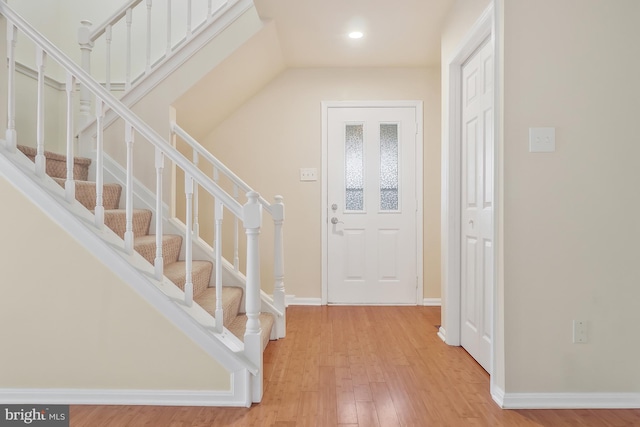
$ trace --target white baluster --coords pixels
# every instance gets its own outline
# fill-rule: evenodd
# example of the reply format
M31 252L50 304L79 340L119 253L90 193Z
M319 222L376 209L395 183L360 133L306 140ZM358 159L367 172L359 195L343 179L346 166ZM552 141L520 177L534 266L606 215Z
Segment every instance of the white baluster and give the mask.
M196 240L199 236L199 198L198 194L199 186L195 184L194 191L194 216L193 233ZM197 169L199 162L199 157L197 151L194 150L193 155L193 164Z
M262 221L262 207L258 202L258 193L250 191L247 195L248 202L243 206L243 222L247 238L246 292L245 305L247 318L246 331L244 336L245 356L262 371L263 365L263 357L260 318L260 281L259 238L260 228ZM262 375L254 375L252 379L253 402L261 401L263 386Z
M7 98L8 102L7 119L7 128L5 137L7 148L12 152L16 150L17 143L16 122L15 84L15 51L17 39L17 28L8 21L6 25L7 33L7 49L8 71L8 79Z
M234 217L234 256L233 261L234 269L237 273L239 270L239 221L238 217ZM234 188L233 193L235 199L239 201L239 191L238 186L234 184Z
M162 179L164 164L164 153L157 148L156 147L155 154L156 180L156 231L156 256L154 262L155 276L157 280L161 280L163 276L163 250L162 241L163 227L162 200L163 186Z
M126 58L125 81L125 88L126 90L130 89L131 85L131 62L132 40L132 34L131 30L132 18L132 10L130 7L126 12L127 41L126 44Z
M134 240L133 223L133 155L134 131L130 123L125 123L126 162L126 191L125 198L126 220L126 225L124 237L125 243L125 249L129 255L133 253Z
M112 33L112 26L108 25L105 29L106 56L105 75L106 83L105 85L107 90L110 91L111 89L111 55Z
M40 47L36 47L36 66L38 74L37 89L37 115L36 138L37 147L35 159L35 170L37 175L41 177L46 176L46 159L44 153L44 98L45 64L46 54Z
M70 203L74 201L75 197L74 166L74 138L73 111L74 107L73 100L73 95L75 87L75 78L69 73L67 73L66 84L67 106L67 111L66 130L67 134L66 161L66 170L65 192L66 200Z
M284 315L276 320L276 330L278 339L286 336L286 318L285 297L284 274L284 251L283 234L284 212L283 196L275 196L275 202L272 206L272 212L274 223L274 276L275 280L274 287L274 303L277 309L281 311Z
M192 30L192 0L187 0L187 23L186 32L187 30L186 38L189 39L191 38L193 33Z
M216 184L220 183L219 182L219 173L218 169L214 166L213 167L213 179ZM213 240L214 255L216 255L216 244L218 233L214 226L214 242Z
M208 0L207 18L207 20L211 19L213 13L212 10L212 0Z
M81 65L84 71L90 74L91 54L94 44L90 39L91 27L92 23L87 20L81 20L81 26L78 31L78 40L81 51ZM89 120L91 106L91 92L83 85L80 86L80 105L79 109L82 122L86 124Z
M167 32L166 30L167 38L166 49L165 58L167 58L171 52L171 22L172 15L171 8L172 4L171 0L167 0Z
M103 160L104 154L103 150L104 140L104 105L102 99L96 99L96 152L96 193L95 222L96 226L101 229L104 225L104 212L103 199L104 181Z
M215 311L216 327L216 331L221 334L223 330L223 324L224 314L222 304L222 289L223 285L222 280L222 224L224 207L223 204L216 199L215 204L215 275L216 297L216 307Z
M186 205L186 227L185 258L185 272L186 274L184 291L185 295L185 303L187 306L191 306L193 302L192 253L192 222L193 208L192 204L193 198L193 189L194 183L192 177L188 175L185 170L185 183Z
M147 12L147 33L146 56L146 73L149 74L151 67L151 16L152 0L146 0Z

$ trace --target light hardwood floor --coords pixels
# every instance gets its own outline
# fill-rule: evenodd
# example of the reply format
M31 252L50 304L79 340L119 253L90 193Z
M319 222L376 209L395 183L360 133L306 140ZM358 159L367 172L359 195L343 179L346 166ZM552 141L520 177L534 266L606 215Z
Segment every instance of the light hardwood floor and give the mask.
M287 338L270 343L264 355L265 371L265 390L263 402L247 408L105 406L71 406L70 427L117 427L280 426L507 426L511 427L526 426L640 426L640 410L500 410L489 395L489 376L462 348L446 346L436 335L441 309L430 307L289 307Z

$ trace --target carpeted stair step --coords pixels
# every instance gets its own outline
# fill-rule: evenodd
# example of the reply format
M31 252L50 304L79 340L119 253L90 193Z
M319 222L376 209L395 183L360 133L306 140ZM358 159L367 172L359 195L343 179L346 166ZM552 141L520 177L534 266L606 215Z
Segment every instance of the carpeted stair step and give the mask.
M194 301L215 317L216 299L216 288L209 285L214 265L208 261L194 260L192 264L192 279L194 291ZM242 288L224 286L222 290L223 308L224 312L223 325L238 338L243 341L246 328L247 315L239 313L243 295ZM183 291L186 280L185 261L178 261L182 243L182 237L178 235L162 235L164 275ZM134 250L144 257L150 264L154 264L156 253L156 235L148 235L153 212L148 210L133 209ZM126 228L126 210L119 208L122 187L117 184L103 184L103 205L105 209L105 225L123 239ZM87 181L91 159L76 157L74 161L74 177L76 189L76 199L89 210L95 210L96 194L95 183ZM64 188L66 175L66 156L46 151L46 173ZM263 350L268 344L275 319L271 313L260 313L262 332L262 344ZM31 147L17 146L31 161L35 161L36 149Z
M66 178L66 156L61 154L45 151L44 153L46 160L46 174L51 177ZM74 157L74 167L73 171L75 180L79 180L86 181L88 178L88 171L91 163L91 159L80 157ZM20 145L16 147L30 159L35 162L35 157L37 153L36 148Z
M259 317L261 323L262 335L262 348L265 349L269 341L272 328L275 322L274 316L270 313L261 313ZM227 329L243 341L246 328L247 317L246 314L239 314Z
M180 253L182 241L182 237L178 235L163 235L162 238L163 264L165 265L177 262ZM136 237L134 240L134 250L144 257L151 265L155 264L156 250L156 235L146 235L144 236Z
M112 210L105 210L105 225L115 232L120 238L124 239L124 234L126 230L126 211L123 209L116 209ZM134 237L140 237L148 234L152 214L151 210L133 209L133 227Z
M242 288L230 286L223 286L222 291L222 304L224 315L223 323L225 327L229 327L237 315L239 311L243 295L243 291ZM210 314L215 317L216 301L216 287L209 287L194 299L196 302Z
M193 293L194 299L207 290L211 276L213 265L210 261L198 261L194 260L192 263L192 273ZM164 267L164 275L168 278L182 290L184 290L184 286L186 281L185 264L184 260L169 264Z
M96 186L95 182L87 181L81 181L75 180L75 187L76 199L89 210L94 210L96 203ZM107 210L118 209L122 190L122 188L119 184L111 183L103 185L103 207ZM63 178L52 178L64 189L66 180Z

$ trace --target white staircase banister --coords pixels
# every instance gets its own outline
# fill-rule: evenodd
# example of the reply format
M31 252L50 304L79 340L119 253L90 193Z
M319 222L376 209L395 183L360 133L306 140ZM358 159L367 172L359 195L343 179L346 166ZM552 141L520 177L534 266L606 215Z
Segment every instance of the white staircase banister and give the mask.
M112 26L118 22L126 16L128 10L133 8L143 1L141 0L130 0L124 4L106 20L92 31L89 36L89 40L94 43L101 35L105 33L107 27Z
M197 153L208 161L220 172L226 176L237 186L246 193L254 191L253 189L235 174L231 170L212 154L187 132L176 123L171 123L171 131L176 134L194 149ZM269 214L272 215L272 208L270 203L261 196L258 196L258 201Z
M199 169L195 168L191 162L167 142L154 130L104 88L86 72L72 61L60 50L16 13L5 2L0 2L0 12L7 18L37 45L41 46L46 53L65 69L73 75L75 79L99 97L107 107L111 109L128 123L145 139L158 148L179 167L189 173L200 186L213 195L219 198L225 206L238 217L242 219L243 206Z

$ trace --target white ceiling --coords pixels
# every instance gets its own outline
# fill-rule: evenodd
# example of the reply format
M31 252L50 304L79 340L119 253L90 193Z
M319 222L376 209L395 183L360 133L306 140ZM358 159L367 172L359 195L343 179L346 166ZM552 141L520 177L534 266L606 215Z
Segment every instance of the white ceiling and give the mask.
M283 54L287 65L293 67L354 67L358 66L375 67L398 67L433 66L440 63L440 36L444 18L455 0L263 0L254 0L255 5L262 19L275 21ZM362 39L352 40L347 37L348 32L358 30L366 33Z

